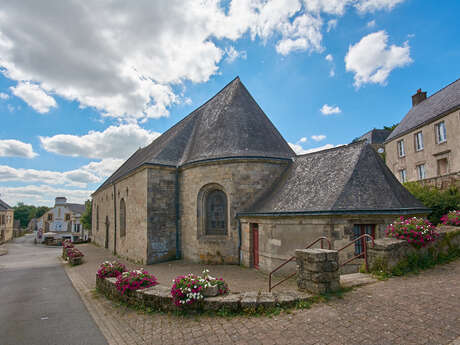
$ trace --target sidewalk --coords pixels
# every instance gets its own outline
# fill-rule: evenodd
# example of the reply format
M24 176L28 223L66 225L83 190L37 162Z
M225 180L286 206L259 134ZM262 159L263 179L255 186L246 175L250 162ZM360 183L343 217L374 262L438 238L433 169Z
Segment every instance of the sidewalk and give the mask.
M68 274L93 317L110 344L248 344L252 345L265 344L397 344L430 344L437 345L457 344L460 336L460 261L437 267L417 275L411 275L401 278L396 278L358 288L346 294L343 299L335 299L328 303L315 304L309 310L295 310L291 313L285 313L272 317L247 317L243 316L230 318L198 316L180 317L164 314L146 314L124 307L120 307L103 297L92 293L95 283L95 274L98 263L111 257L105 250L88 245L88 248L78 246L86 255L86 262L80 266L65 268ZM211 266L213 272L218 272L218 266Z

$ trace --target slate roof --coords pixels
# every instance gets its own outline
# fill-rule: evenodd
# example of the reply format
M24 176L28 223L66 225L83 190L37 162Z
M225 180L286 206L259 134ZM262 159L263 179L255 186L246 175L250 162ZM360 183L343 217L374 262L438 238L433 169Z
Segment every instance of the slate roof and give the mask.
M0 199L0 210L2 211L10 209L12 209L9 205Z
M357 141L362 140L366 140L370 144L383 144L391 132L391 130L383 129L372 129L372 130L366 133L360 137Z
M83 214L83 213L85 210L85 206L84 204L66 203L65 206L70 209L73 213L76 213Z
M241 215L262 214L323 213L371 212L382 213L388 212L415 211L412 213L429 213L428 209L405 189L386 166L384 162L371 146L363 141L319 152L297 156L285 173L281 180L276 182L271 192L263 196L255 205L245 212L238 213Z
M460 79L459 79L443 88L415 106L413 106L400 123L389 136L386 141L390 141L420 126L428 123L459 108L460 108Z
M100 186L98 190L125 176L137 168L145 164L165 165L175 167L199 161L213 159L239 157L290 158L296 155L250 94L238 77L237 77L213 97L156 139L149 145L136 151L131 157Z

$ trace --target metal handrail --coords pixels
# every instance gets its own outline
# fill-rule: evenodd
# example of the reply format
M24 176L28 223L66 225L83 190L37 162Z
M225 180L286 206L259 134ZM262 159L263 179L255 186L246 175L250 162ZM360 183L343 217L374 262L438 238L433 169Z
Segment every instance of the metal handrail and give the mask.
M296 275L297 272L295 272L290 275L272 286L272 274L274 273L293 260L297 257L293 256L287 260L273 270L269 273L269 292L271 292L273 288L274 288L289 279ZM321 241L321 249L323 249L323 240L326 240L328 244L328 249L330 250L332 246L330 240L326 237L322 236L324 237L320 237L305 247L304 249L307 249L311 247L320 241Z
M343 263L338 266L341 267L347 264L356 259L360 258L364 256L366 271L366 272L370 272L369 271L367 256L367 244L368 240L364 241L363 252L349 259ZM339 252L350 246L359 240L361 240L364 238L368 238L370 239L372 244L372 249L374 246L374 238L368 234L363 234L358 237L351 242L346 245L338 250L337 252Z

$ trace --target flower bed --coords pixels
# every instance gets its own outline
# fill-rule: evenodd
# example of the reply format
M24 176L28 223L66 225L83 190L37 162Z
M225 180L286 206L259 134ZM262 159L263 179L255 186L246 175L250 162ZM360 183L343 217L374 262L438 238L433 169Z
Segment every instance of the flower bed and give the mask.
M441 222L445 225L447 225L460 226L460 210L452 210L447 214L441 217Z
M117 261L104 261L100 266L97 272L97 276L100 278L117 277L123 273L127 271L126 266L123 264Z
M66 247L66 255L70 264L73 266L78 265L82 263L82 259L84 256L84 255L81 251L76 248L72 247L68 247L67 249Z
M228 286L222 278L217 279L209 275L209 270L204 270L202 276L195 275L191 273L187 275L178 277L173 280L173 284L171 290L171 295L176 306L187 306L197 304L206 297L211 297L225 294L229 292Z
M141 270L136 270L124 272L117 277L116 283L116 287L119 292L123 295L127 291L134 291L151 287L157 285L157 280L155 276L144 270L140 269Z
M427 220L420 218L414 217L405 219L404 217L400 217L399 219L388 226L386 230L386 236L402 240L406 240L410 244L417 248L423 247L430 243L435 241L439 236L434 226Z
M64 260L66 260L68 259L67 254L67 249L70 248L74 248L74 246L70 241L66 240L62 242L63 249L62 252L62 256Z

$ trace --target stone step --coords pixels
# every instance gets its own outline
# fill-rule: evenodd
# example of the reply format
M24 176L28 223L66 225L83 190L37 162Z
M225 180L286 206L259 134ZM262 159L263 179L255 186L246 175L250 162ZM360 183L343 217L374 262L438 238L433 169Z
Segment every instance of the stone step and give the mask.
M374 278L368 274L360 273L352 273L354 274L349 274L341 275L340 278L340 283L342 287L346 288L353 287L370 284L377 282L378 280Z

